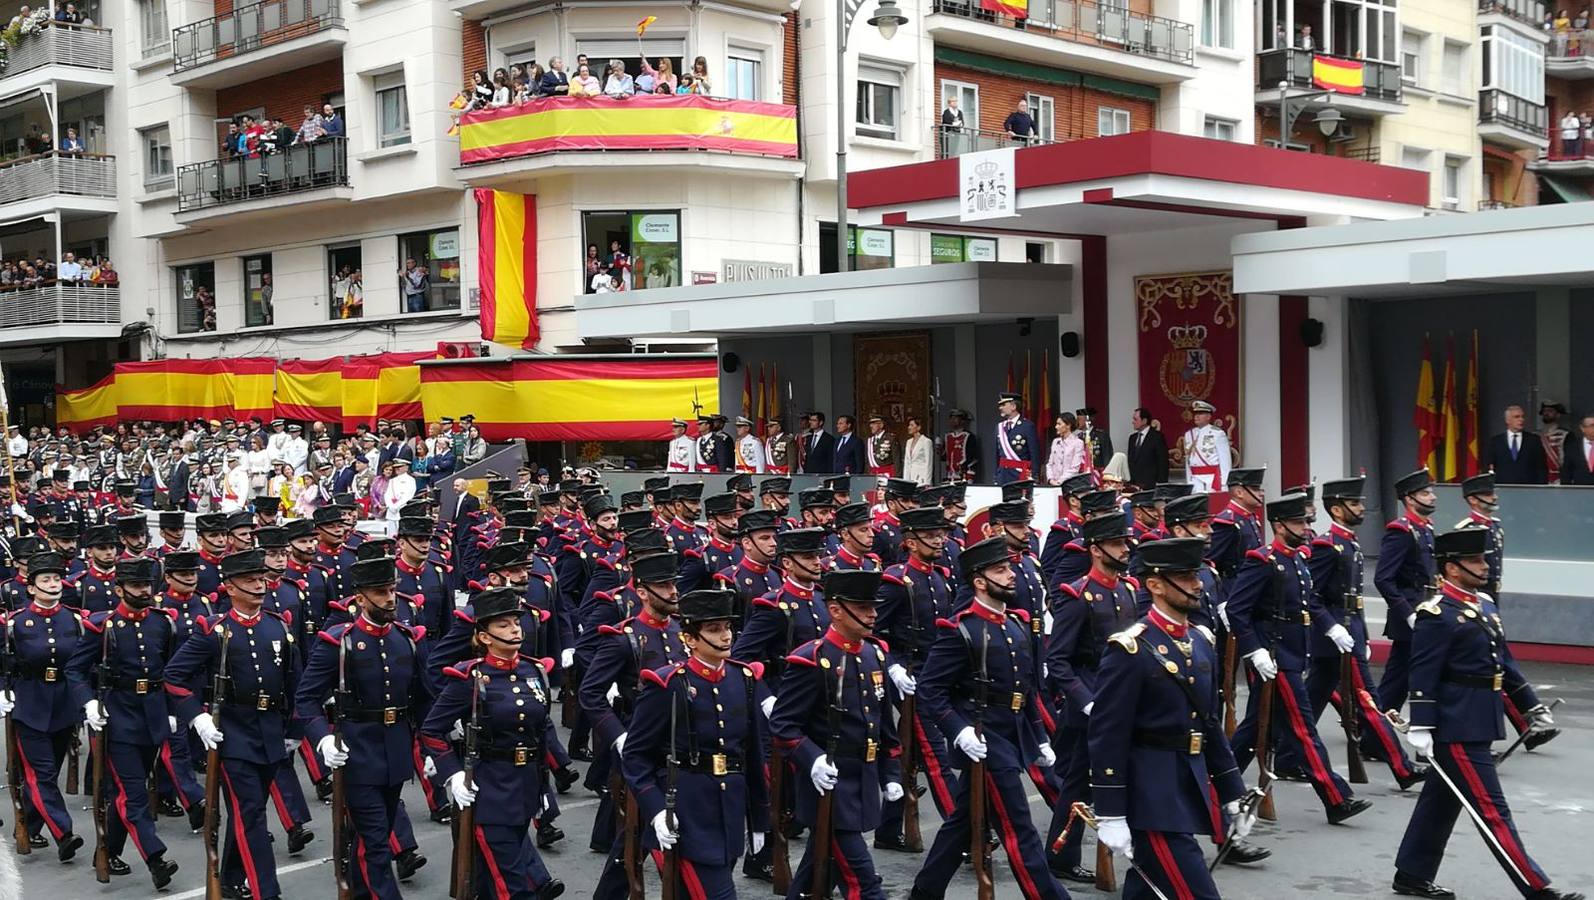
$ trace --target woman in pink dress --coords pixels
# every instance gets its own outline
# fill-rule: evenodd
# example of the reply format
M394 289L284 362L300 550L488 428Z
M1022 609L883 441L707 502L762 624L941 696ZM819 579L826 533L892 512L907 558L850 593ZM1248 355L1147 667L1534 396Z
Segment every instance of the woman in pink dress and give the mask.
M1046 479L1049 484L1059 484L1064 480L1086 470L1087 456L1084 444L1074 432L1078 420L1072 413L1062 412L1056 417L1054 425L1055 435L1046 464Z

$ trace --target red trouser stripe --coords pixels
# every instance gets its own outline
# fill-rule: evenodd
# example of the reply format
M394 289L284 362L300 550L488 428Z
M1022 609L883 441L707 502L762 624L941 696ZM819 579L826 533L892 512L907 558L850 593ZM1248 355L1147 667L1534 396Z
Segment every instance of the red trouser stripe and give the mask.
M65 832L54 822L48 812L40 790L36 773L26 753L22 752L20 734L16 746L13 750L21 761L24 771L25 779L33 798L35 810L57 840L61 838Z
M510 893L501 871L485 837L482 826L478 825L474 829L477 844L492 881L497 900L510 900Z
M182 788L172 760L169 740L162 744L159 753L160 760L172 782L172 788L180 805L186 813L189 808L189 801Z
M261 895L261 888L256 868L245 830L245 820L241 812L237 795L231 784L229 776L224 765L218 759L217 764L222 766L222 775L230 810L230 824L251 890L257 898Z
M1019 883L1023 895L1031 900L1039 900L1042 896L1034 883L1021 855L1016 832L1007 812L998 786L994 778L987 772L987 795L995 813L1002 833L1002 839L1012 869Z
M294 826L291 816L285 805L285 801L276 783L273 781L268 789L285 831L291 831Z
M133 842L142 859L147 860L148 856L142 845L136 829L131 821L127 811L126 796L126 791L118 774L111 763L111 759L106 757L106 770L110 772L117 791L117 796L115 805L120 819L129 837ZM93 752L105 752L105 743L103 739L92 743L98 744Z
M1147 838L1151 845L1159 865L1163 870L1174 893L1175 900L1194 900L1194 896L1185 880L1163 835L1157 832L1147 832Z
M356 851L358 863L362 879L374 898L375 895L374 888L371 881L368 868L363 837L356 834ZM333 853L343 853L342 847L334 847Z
M856 874L848 863L838 840L832 837L831 844L831 856L842 879L843 895L844 900L861 900L861 887Z
M1323 759L1318 755L1305 718L1302 714L1288 678L1281 672L1274 680L1280 694L1284 700L1290 724L1307 760L1315 782L1322 787L1331 804L1336 805L1344 801L1330 775ZM1271 736L1259 735L1258 741L1270 740Z
M1362 721L1365 726L1371 728L1382 746L1392 771L1399 777L1407 777L1411 772L1404 762L1402 750L1396 741L1386 719L1376 710L1362 680L1361 665L1352 665L1354 689L1358 699L1357 706L1362 711Z
M1482 815L1499 844L1520 871L1526 885L1532 890L1539 890L1547 886L1547 882L1540 880L1530 860L1496 806L1462 745L1450 743L1449 750L1459 770L1476 800Z
M307 771L313 782L320 782L327 775L322 770L315 751L308 738L302 738L301 743L301 756L305 763Z
M1037 763L1028 768L1027 773L1049 806L1055 806L1059 800L1058 791L1054 790L1048 782L1044 770Z
M916 735L920 748L921 764L931 788L933 797L943 818L948 817L955 808L955 804L950 787L947 783L945 773L941 768L940 759L934 752L926 731L923 726L923 721L916 716L914 721Z
M1520 734L1528 730L1529 724L1524 715L1510 697L1502 691L1501 694L1504 705L1504 709L1514 728Z

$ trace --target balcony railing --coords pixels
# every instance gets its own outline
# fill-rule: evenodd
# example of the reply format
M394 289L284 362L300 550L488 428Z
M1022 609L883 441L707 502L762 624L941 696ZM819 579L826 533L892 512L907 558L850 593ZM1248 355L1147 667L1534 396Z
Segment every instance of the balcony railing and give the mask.
M7 328L62 324L118 324L122 320L119 287L89 284L53 282L36 286L0 289L0 329Z
M1478 201L1478 210L1482 211L1517 208L1518 204L1508 201L1496 199L1483 199Z
M1547 108L1497 89L1485 89L1480 91L1478 104L1480 124L1492 124L1501 125L1537 135L1545 132L1548 122Z
M1342 70L1347 63L1360 67L1363 87L1362 93L1358 94L1342 89L1337 92L1346 98L1364 97L1379 100L1399 102L1401 98L1401 74L1398 66L1390 63L1363 60L1294 48L1286 48L1257 53L1257 90L1262 91L1276 90L1282 81L1293 87L1307 89L1325 89L1329 87L1328 82L1321 82L1314 71L1314 60L1321 58L1326 68L1331 66Z
M1582 124L1576 130L1578 137L1565 137L1564 132L1575 130L1569 127L1564 128L1559 122L1548 128L1547 133L1550 145L1544 156L1545 160L1555 162L1576 161L1594 159L1594 129Z
M1545 7L1542 0L1478 0L1478 12L1482 14L1497 13L1517 19L1535 28L1541 28L1545 14Z
M199 21L173 29L174 72L179 73L222 59L241 55L331 28L343 26L338 0L267 0L238 7L228 14Z
M0 205L56 194L66 194L100 198L116 198L116 178L115 157L96 154L71 155L52 153L43 155L27 156L0 164Z
M1076 0L1033 0L1028 4L1029 18L1020 19L983 9L977 0L933 0L931 12L959 17L1072 41L1099 45L1129 53L1192 65L1194 48L1193 26L1184 22L1130 11L1127 7Z
M1571 29L1564 31L1554 31L1550 33L1551 40L1546 48L1546 57L1553 60L1576 60L1584 58L1594 59L1594 30L1586 29Z
M1029 139L1016 138L1005 132L936 126L931 131L937 159L955 158L967 153L1012 147L1038 146L1057 143L1037 138Z
M185 212L349 184L346 138L327 137L308 144L294 144L283 151L262 156L216 159L181 167L178 171L178 212Z
M1370 146L1346 149L1341 155L1345 158L1374 163L1379 163L1381 159L1381 151L1379 146Z
M61 65L105 71L113 70L112 33L110 29L88 26L51 22L38 32L19 36L16 45L7 48L6 63L0 77L11 76L50 65Z

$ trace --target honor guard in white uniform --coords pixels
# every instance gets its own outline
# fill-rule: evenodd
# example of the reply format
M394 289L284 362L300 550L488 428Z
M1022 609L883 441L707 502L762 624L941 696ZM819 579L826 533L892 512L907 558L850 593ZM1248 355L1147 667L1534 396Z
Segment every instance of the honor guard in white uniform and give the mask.
M668 443L667 472L693 472L696 458L695 442L686 433L688 424L678 417L671 422L673 437Z
M1188 479L1196 492L1214 492L1222 489L1232 465L1232 456L1227 434L1222 428L1211 423L1216 407L1204 401L1196 400L1189 406L1195 426L1185 433L1181 439Z
M762 474L766 471L763 442L752 432L753 423L750 419L738 416L735 421L737 436L735 444L735 469L737 473Z

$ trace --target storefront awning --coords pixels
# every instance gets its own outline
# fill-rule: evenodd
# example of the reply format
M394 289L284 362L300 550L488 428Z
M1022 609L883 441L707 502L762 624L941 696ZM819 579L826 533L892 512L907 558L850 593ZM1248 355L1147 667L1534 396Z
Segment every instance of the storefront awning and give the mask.
M1594 199L1587 190L1575 184L1541 173L1539 177L1542 183L1565 202L1570 203L1586 202Z

